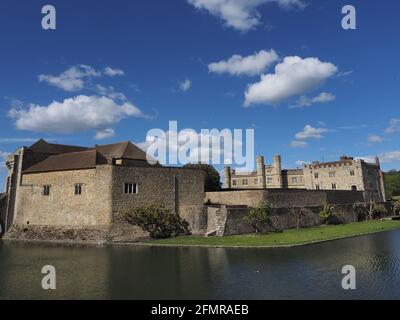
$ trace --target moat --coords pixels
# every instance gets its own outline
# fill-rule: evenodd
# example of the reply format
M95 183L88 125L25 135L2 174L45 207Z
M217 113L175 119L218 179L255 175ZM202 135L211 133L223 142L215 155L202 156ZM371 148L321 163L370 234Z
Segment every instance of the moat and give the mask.
M294 248L263 249L165 248L126 246L86 247L0 242L0 299L400 299L400 230ZM41 270L44 265L53 265L57 272L57 289L52 292L41 290ZM357 269L357 290L346 291L341 288L342 266L351 264Z

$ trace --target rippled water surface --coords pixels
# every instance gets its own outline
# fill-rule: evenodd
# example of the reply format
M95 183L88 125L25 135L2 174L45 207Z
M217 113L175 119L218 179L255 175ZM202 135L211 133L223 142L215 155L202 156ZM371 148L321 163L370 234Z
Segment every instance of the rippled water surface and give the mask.
M301 247L278 249L222 249L200 248L157 248L126 246L88 247L39 245L10 243L0 243L0 299L206 299L400 299L400 231L389 232ZM41 270L44 265L54 265L57 271L57 290L49 292L41 289ZM344 265L354 265L357 271L357 290L347 292L341 288L342 275L341 270Z

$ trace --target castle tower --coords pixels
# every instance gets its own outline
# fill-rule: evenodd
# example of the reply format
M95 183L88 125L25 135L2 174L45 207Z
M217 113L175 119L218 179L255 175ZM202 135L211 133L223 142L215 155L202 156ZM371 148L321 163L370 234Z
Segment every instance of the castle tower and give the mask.
M232 181L231 168L229 166L224 168L224 188L227 189L231 189L232 187Z
M279 155L274 155L273 159L274 163L274 172L278 180L278 188L283 188L282 170L282 165L281 156Z
M261 183L261 188L264 189L266 188L266 184L265 167L265 160L263 156L258 156L256 160L257 166L257 177Z

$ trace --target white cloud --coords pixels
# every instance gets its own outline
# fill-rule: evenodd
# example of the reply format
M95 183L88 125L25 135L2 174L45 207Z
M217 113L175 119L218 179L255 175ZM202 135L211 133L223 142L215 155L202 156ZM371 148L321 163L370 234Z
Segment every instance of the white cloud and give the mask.
M110 67L106 67L105 69L104 67L104 74L111 77L120 76L124 75L126 73L123 70L119 69L114 69Z
M39 81L48 83L50 85L66 91L71 92L82 90L85 86L86 82L98 77L105 76L113 77L124 74L124 71L119 69L113 69L109 67L105 67L103 72L96 70L90 66L81 64L79 65L73 66L68 69L60 74L56 76L52 75L47 75L43 74L39 75Z
M315 128L310 125L306 125L302 131L296 134L296 136L295 136L297 140L318 139L323 138L323 133L327 132L329 130L325 128Z
M270 66L279 59L277 53L272 49L269 51L261 50L261 51L252 55L245 57L238 55L234 55L227 60L209 64L209 72L220 74L227 73L234 76L243 75L253 76L258 75L262 73Z
M307 162L302 160L299 160L295 162L296 164L296 166L301 167L302 167L307 164Z
M395 162L400 161L400 151L390 151L392 152L387 152L378 154L377 156L379 157L380 161L380 163L391 163ZM367 162L371 163L375 163L375 156L368 156L364 157L360 157L357 159L362 159Z
M322 62L317 58L307 58L303 59L297 56L285 57L283 61L276 65L274 74L261 75L261 80L257 83L249 85L245 95L245 106L249 106L253 104L267 104L272 105L277 104L291 97L305 94L307 92L316 88L322 84L336 73L338 69L334 64L327 62Z
M13 108L9 111L9 116L15 119L15 125L17 129L39 132L66 133L82 132L91 129L99 131L109 128L116 124L126 117L145 117L139 108L128 102L120 104L107 97L89 96L81 95L73 98L66 99L62 102L55 101L47 106L43 106L31 104L26 108L19 109Z
M114 129L108 128L107 129L101 130L96 132L95 139L98 140L108 139L114 137L116 135Z
M383 138L377 135L370 134L369 136L368 134L368 142L373 143L379 143L383 141L382 139Z
M179 82L179 87L180 91L185 92L189 91L190 90L192 86L192 82L188 79L185 80L181 82Z
M96 86L96 91L97 91L99 95L106 96L114 100L127 101L127 98L123 93L119 92L116 91L113 86L106 87L102 85L98 84Z
M257 8L262 5L268 3L276 3L281 7L287 9L294 7L302 8L306 6L302 0L187 0L189 4L193 5L195 8L208 11L209 13L222 19L226 25L240 31L245 32L249 31L260 24L261 15Z
M301 141L295 140L290 143L290 147L295 148L306 148L308 147L308 143L304 141Z
M333 94L325 92L323 92L316 96L311 98L306 96L301 96L295 105L291 106L291 108L299 108L308 107L314 104L322 103L326 103L334 101L336 98Z
M5 167L5 161L8 155L10 155L10 153L6 152L0 150L0 169Z
M384 131L388 134L393 134L400 131L400 119L392 119L391 118L390 123L389 127Z
M219 132L219 133L211 131L207 133L186 129L179 132L177 143L170 143L176 139L173 137L171 131L167 131L163 136L156 136L148 135L145 142L136 143L140 148L150 153L148 148L151 146L153 150L165 150L167 155L171 153L180 155L178 160L187 160L179 164L183 165L189 163L211 163L211 160L218 158L221 162L226 161L233 161L233 159L225 159L224 148L224 144L220 143L212 144L213 139L218 139L215 141L221 141L221 136L225 140L230 138L230 132ZM163 154L158 153L158 155L150 155L162 164L167 165L176 165L176 163L168 163L168 159L162 159ZM241 141L233 140L233 147L236 150L242 149L243 145Z

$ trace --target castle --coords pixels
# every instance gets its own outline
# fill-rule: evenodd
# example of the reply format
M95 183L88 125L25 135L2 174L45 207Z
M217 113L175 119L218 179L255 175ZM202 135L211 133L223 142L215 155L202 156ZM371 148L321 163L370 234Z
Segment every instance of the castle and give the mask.
M183 215L203 209L204 193L204 174L203 170L169 167L164 167L158 164L152 166L148 163L146 153L131 143L127 142L98 146L91 148L53 144L41 139L29 147L22 147L8 157L6 161L8 172L6 187L6 202L1 219L2 224L6 232L12 225L36 226L34 225L61 226L109 226L119 221L121 214L136 206L142 206L152 204L162 204Z
M319 190L339 190L360 191L364 192L366 201L383 202L386 200L384 175L380 168L379 158L377 156L374 164L367 163L363 160L344 156L337 161L331 162L315 162L305 165L300 169L292 169L286 170L282 169L282 162L280 154L273 157L273 164L267 166L263 156L257 157L257 171L248 173L237 172L229 167L226 167L224 171L226 189L296 189Z

